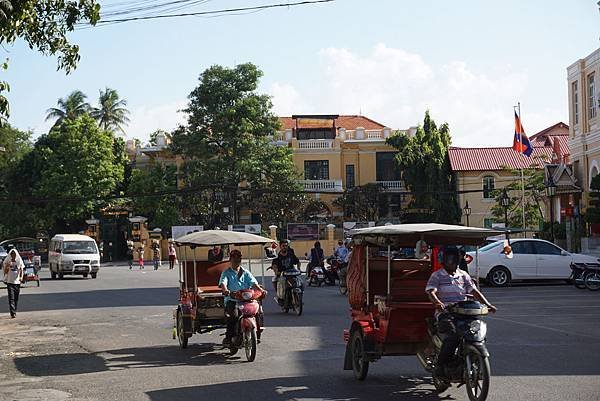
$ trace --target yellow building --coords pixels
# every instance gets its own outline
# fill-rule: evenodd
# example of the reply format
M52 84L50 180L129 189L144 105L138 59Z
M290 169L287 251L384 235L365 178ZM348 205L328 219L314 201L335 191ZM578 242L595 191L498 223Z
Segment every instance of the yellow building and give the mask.
M577 61L567 68L568 76L569 122L570 129L569 134L569 145L574 173L580 183L583 190L587 192L592 178L600 173L600 92L599 88L600 72L600 48L584 58ZM584 196L583 207L587 207L589 200Z
M353 115L295 115L290 117L280 117L282 129L274 139L274 144L280 146L288 146L292 148L294 162L302 177L301 183L307 192L314 192L316 198L322 200L331 207L331 217L338 218L343 217L343 211L333 206L332 202L341 195L345 190L371 183L381 184L385 197L381 203L380 218L398 218L405 199L401 193L404 189L400 172L395 163L396 150L386 144L386 140L393 132L389 127L363 116ZM411 135L416 132L416 126L405 132Z
M552 166L561 165L568 161L569 150L567 140L569 128L566 124L560 122L528 138L534 149L531 157L526 157L515 151L510 147L468 148L460 148L454 147L449 150L449 156L451 167L456 179L459 205L464 210L467 206L470 210L470 216L463 213L462 224L478 227L504 226L504 219L495 219L492 214L492 208L496 203L494 191L516 182L520 182L520 175L514 175L504 169L505 166L511 169L527 168L533 166L543 170L550 162ZM561 193L557 190L554 212L554 221L559 222L561 214ZM544 203L542 212L544 216L549 217L545 210L549 204ZM572 189L571 180L565 191ZM566 166L566 176L571 172ZM556 184L560 178L557 175ZM519 194L509 194L514 197Z

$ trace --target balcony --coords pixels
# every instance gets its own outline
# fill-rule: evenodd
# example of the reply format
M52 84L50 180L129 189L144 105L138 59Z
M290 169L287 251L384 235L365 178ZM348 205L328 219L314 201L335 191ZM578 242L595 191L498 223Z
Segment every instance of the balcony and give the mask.
M377 184L381 185L382 189L387 192L402 192L403 188L402 181L376 181Z
M343 192L342 180L299 180L300 184L303 185L305 191L317 192L321 191L328 192Z
M334 148L334 141L330 139L315 139L311 140L297 140L297 149L300 151L327 150L330 150Z

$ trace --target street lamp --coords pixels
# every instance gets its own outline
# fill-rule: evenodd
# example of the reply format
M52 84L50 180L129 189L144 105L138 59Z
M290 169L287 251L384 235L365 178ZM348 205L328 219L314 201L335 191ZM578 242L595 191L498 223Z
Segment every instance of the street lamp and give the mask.
M501 205L504 209L504 217L505 229L508 229L507 211L510 205L510 199L505 188L503 191L500 201L501 199Z
M469 217L471 214L471 209L469 206L468 202L467 200L464 209L463 207L463 212L466 217L467 227L469 227Z
M554 229L553 225L554 221L554 216L553 199L556 194L556 190L557 188L554 182L553 181L552 177L549 177L545 190L546 190L546 194L550 201L550 211L551 239L554 244L555 239L554 236Z

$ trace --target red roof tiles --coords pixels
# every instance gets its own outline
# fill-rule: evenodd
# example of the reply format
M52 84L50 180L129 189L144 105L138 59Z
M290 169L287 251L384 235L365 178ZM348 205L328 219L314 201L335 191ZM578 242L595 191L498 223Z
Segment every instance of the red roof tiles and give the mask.
M335 121L337 128L344 128L348 130L353 130L358 127L362 127L368 130L373 130L382 129L386 126L364 116L354 115L340 115ZM292 129L296 127L296 121L289 117L279 117L282 125L282 129Z
M524 156L509 147L481 148L463 148L451 147L449 151L450 164L453 171L487 171L502 170L504 166L515 169L526 168L536 164L541 165L550 162L552 158L553 149L550 147L534 147L531 157Z

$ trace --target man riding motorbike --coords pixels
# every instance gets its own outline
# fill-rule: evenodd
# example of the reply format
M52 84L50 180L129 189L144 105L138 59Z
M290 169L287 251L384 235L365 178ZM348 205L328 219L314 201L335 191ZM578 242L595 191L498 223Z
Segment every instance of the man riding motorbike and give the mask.
M478 301L486 305L492 313L497 310L474 285L472 280L468 273L458 268L459 262L459 250L455 247L445 247L443 257L443 268L432 273L426 285L426 291L429 298L436 308L435 316L438 324L438 331L444 338L438 358L434 374L440 377L446 377L446 366L451 359L460 341L452 315L446 312L446 307L454 303L466 300L469 293Z
M280 276L283 271L292 270L297 266L297 269L300 270L300 261L295 254L294 250L288 246L287 240L280 240L280 250L276 258L272 260L272 267L275 272L275 276L273 278L273 283L277 292L277 285ZM276 301L280 304L284 301L277 297L276 296Z
M255 277L247 270L241 267L242 256L241 251L235 249L230 252L230 260L231 266L222 272L219 282L222 292L225 297L225 310L227 317L227 325L226 334L222 344L227 345L231 344L231 339L235 334L236 324L239 317L239 312L237 306L237 301L229 296L230 292L253 288L253 289L266 292L258 283Z

